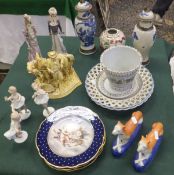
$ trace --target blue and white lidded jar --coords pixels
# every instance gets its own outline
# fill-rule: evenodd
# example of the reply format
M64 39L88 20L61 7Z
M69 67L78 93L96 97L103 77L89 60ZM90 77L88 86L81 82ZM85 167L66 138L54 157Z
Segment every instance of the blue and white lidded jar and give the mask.
M93 54L96 50L95 44L94 43L94 39L96 31L96 22L95 17L90 11L92 7L92 6L89 2L85 1L79 1L75 8L76 9L78 13L75 19L75 28L80 40L80 50L79 48L80 53L85 54L83 55L88 55Z
M152 11L148 12L145 10L143 10L139 15L139 20L138 24L135 25L134 30L132 36L133 40L133 44L134 48L136 48L142 55L143 59L142 64L147 65L149 62L149 52L153 45L155 41L156 35L156 28L153 24L154 15Z

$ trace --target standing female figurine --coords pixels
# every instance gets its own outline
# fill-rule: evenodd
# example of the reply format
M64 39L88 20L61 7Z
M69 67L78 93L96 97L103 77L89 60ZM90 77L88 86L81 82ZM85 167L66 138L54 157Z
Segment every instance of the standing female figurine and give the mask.
M29 15L25 14L24 13L25 29L24 34L26 38L26 42L28 46L28 60L31 61L35 59L36 55L37 52L41 57L41 54L37 39L36 34L36 30L34 26L32 25L31 21L31 17Z
M50 14L48 24L49 34L51 35L52 39L52 50L57 52L60 53L67 53L66 49L63 43L63 39L61 37L58 32L58 28L62 34L62 30L59 20L58 21L57 10L53 7L51 7L48 12L49 12L49 16Z

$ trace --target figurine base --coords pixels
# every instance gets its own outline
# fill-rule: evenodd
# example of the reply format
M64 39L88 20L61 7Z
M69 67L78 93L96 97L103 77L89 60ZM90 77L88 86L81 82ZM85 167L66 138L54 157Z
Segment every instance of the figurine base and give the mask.
M18 137L17 137L13 140L17 143L22 143L26 141L28 137L28 133L25 131L21 131L22 133L20 138Z
M79 78L74 69L73 69L71 74L68 76L67 76L66 80L62 81L61 84L58 80L57 84L59 84L59 88L56 88L51 84L53 83L46 84L47 83L42 83L37 79L35 80L36 84L37 84L45 91L49 94L49 98L51 99L55 99L62 98L68 95L79 86L82 84ZM53 84L56 84L56 82L52 82L54 83Z
M17 136L15 136L16 132L13 130L9 130L4 133L4 137L5 137L9 140L11 140Z
M21 121L25 120L29 118L31 114L31 112L28 108L27 111L27 113L24 109L20 111L21 118L20 121Z
M47 117L52 114L55 110L53 107L48 107L49 113L48 112L45 108L43 111L43 116Z
M84 55L90 55L95 53L96 51L96 47L94 46L95 47L89 50L85 50L80 47L79 52Z

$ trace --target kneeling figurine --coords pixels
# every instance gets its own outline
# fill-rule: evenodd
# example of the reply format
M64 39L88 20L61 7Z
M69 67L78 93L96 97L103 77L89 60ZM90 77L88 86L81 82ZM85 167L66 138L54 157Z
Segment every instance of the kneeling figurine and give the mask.
M141 111L137 111L132 113L132 116L128 122L124 125L119 121L118 122L115 126L113 132L112 130L112 134L117 136L114 142L113 143L112 148L112 152L114 156L119 157L123 156L124 154L128 149L131 145L138 134L138 133L141 128L143 121L143 115Z
M133 167L134 167L136 171L141 172L142 172L149 166L156 154L158 150L162 140L163 136L163 124L159 122L157 122L152 125L152 130L145 136L147 137L142 136L141 140L139 141L138 146L134 159L133 163Z

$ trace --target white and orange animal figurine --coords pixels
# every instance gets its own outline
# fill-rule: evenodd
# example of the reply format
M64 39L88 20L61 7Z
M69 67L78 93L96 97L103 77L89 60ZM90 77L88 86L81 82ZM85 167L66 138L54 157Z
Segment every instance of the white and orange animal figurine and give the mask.
M133 165L136 170L140 172L144 171L146 169L153 159L158 150L160 144L163 136L163 124L161 122L157 122L152 125L152 130L145 136L147 137L142 136L140 141L139 141L137 150L134 161Z
M113 143L112 149L113 155L117 157L121 157L127 150L130 146L136 137L142 125L143 121L143 115L141 111L135 111L137 112L133 112L131 117L130 119L125 125L123 124L119 121L118 122L115 126L112 132L112 134L117 136L115 141Z

